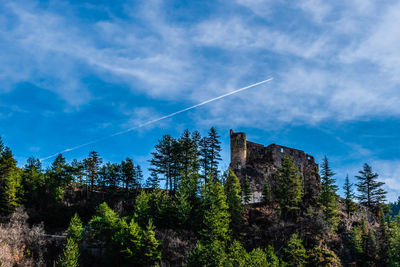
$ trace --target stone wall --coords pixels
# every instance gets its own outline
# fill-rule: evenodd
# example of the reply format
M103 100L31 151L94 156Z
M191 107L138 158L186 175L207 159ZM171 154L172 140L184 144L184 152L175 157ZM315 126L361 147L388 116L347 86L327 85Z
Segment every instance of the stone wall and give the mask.
M318 195L320 187L320 178L318 172L318 166L315 162L313 157L300 150L274 144L267 146L246 140L246 133L234 133L232 129L230 132L231 148L231 162L230 166L237 176L243 185L246 175L250 183L253 193L251 202L256 203L262 201L262 191L265 182L268 182L272 188L275 184L274 175L281 166L282 160L285 156L289 156L294 160L295 164L299 169L301 178L303 179L303 187L306 198L314 198Z

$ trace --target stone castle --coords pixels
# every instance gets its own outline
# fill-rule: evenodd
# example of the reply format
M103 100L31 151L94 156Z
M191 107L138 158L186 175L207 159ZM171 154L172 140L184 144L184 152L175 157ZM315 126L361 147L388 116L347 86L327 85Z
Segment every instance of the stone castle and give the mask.
M304 196L308 199L313 199L318 195L320 188L320 178L318 172L318 164L316 164L313 157L300 150L274 144L266 146L248 141L245 133L241 132L236 133L232 130L230 130L231 161L230 166L238 177L242 185L247 175L253 193L250 203L257 203L262 201L262 194L264 183L269 182L271 189L274 185L274 175L281 166L283 157L289 156L294 160L295 164L299 169L300 175L303 181Z

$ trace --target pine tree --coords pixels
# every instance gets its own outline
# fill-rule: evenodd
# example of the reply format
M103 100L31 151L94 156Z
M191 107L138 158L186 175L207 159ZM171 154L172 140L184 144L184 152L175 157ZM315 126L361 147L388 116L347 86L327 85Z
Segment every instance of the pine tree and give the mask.
M243 185L242 196L245 204L248 204L250 202L252 194L252 192L248 179L247 175L246 174L245 179Z
M150 188L158 188L159 186L159 179L157 173L155 171L151 171L150 175L147 179L145 185L145 187Z
M344 188L345 198L345 205L346 213L349 215L353 212L355 211L355 205L353 201L353 200L355 196L352 188L353 184L351 183L350 183L348 175L347 174L343 190Z
M102 161L102 160L96 151L92 151L91 153L90 151L88 158L84 159L84 163L87 179L91 189L92 191L94 186L97 183L98 175Z
M243 222L242 218L243 214L242 199L240 195L241 191L240 183L237 177L233 171L229 167L229 174L226 181L225 186L226 201L228 205L228 210L230 214L230 229L232 229L235 237L239 237Z
M64 248L63 253L60 257L58 262L60 266L65 267L75 267L79 266L79 248L77 243L71 238L67 238L67 242Z
M182 179L186 179L191 173L196 172L197 172L199 168L198 155L198 146L197 142L193 137L188 130L185 130L181 137L180 137L178 141L180 149L179 153L181 164L181 171ZM196 135L198 134L197 132Z
M302 181L300 177L298 168L295 166L292 158L288 156L285 156L282 161L282 167L278 169L278 171L275 176L276 183L274 189L274 195L281 208L286 212L292 210L299 209L299 205L302 199L303 194Z
M364 164L363 170L359 171L360 175L355 177L360 181L356 185L358 192L359 190L359 194L357 197L360 203L361 204L365 205L370 208L378 205L383 203L386 199L386 191L381 187L386 183L377 181L378 175L377 173L373 173L371 168L368 164Z
M226 197L224 193L224 189L218 180L215 179L215 181L210 180L207 186L203 186L202 197L203 221L202 219L203 225L200 234L201 239L204 244L211 242L215 240L221 243L221 245L226 243L230 238L229 234L230 216L229 211L229 207L226 202Z
M306 251L302 243L302 241L298 236L297 234L293 234L290 239L288 243L286 248L284 248L285 263L286 262L290 266L296 266L301 267L307 264L307 260L308 256L307 257Z
M332 231L336 231L337 226L339 221L338 213L337 200L337 196L336 191L337 193L338 188L333 177L335 174L331 169L327 157L325 156L321 165L321 191L319 199L324 208L324 212L327 218L329 224Z
M204 184L208 184L208 178L210 174L209 165L210 167L209 160L210 159L209 152L209 141L207 137L204 137L200 139L199 144L199 161L202 171L201 179L202 177L204 181Z
M125 189L130 189L137 185L136 176L136 169L132 160L133 159L127 158L126 159L126 160L121 162L121 178L123 185Z
M143 234L143 236L141 248L143 255L143 266L154 266L157 262L161 260L161 251L159 250L160 242L156 239L155 234L155 228L151 220L149 220L146 229Z
M208 137L209 151L208 156L209 154L209 160L210 168L209 166L210 173L213 177L217 177L218 175L218 168L219 162L221 159L220 153L221 151L221 145L220 147L221 142L219 141L219 137L214 127L212 127L209 132Z
M173 154L173 148L176 140L169 135L164 135L155 147L155 151L151 153L153 158L149 161L152 167L148 170L158 175L164 175L165 185L166 189L172 192L174 189L174 181L173 176L175 173L174 169Z
M263 203L267 205L269 205L271 201L271 188L268 180L267 178L264 182L263 189Z
M209 132L207 137L204 137L200 140L199 145L200 164L202 168L202 178L204 179L204 183L208 185L208 178L212 176L213 177L218 177L218 166L221 159L220 153L221 149L219 137L214 127L212 127Z
M17 163L13 156L12 151L7 147L2 144L0 139L0 147L1 151L0 156L0 213L9 214L13 212L18 205L22 202L23 190L21 183L22 181L22 175L21 170L17 167Z
M137 189L141 188L143 180L143 173L140 165L136 165L135 172L134 187Z
M82 239L83 228L81 219L80 218L76 212L73 217L71 219L70 224L67 231L67 238L71 238L76 242L80 242Z
M338 189L337 185L335 184L336 180L332 177L336 174L331 170L327 157L325 156L321 165L321 186L320 201L323 206L328 207L336 206L336 201L337 195L336 193Z

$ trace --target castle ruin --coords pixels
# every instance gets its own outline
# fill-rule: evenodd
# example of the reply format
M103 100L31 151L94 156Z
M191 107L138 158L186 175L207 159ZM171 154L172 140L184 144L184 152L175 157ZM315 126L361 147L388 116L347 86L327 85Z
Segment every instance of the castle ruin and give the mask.
M257 203L262 201L262 193L265 181L269 183L272 189L274 185L274 175L281 166L282 160L285 156L290 156L294 161L299 170L303 183L304 196L308 199L312 199L318 196L320 188L320 178L318 172L318 164L315 163L313 156L307 154L303 151L283 146L272 144L266 146L248 141L245 133L241 132L236 133L232 130L230 130L231 161L230 166L238 177L242 185L247 175L252 191L251 203Z

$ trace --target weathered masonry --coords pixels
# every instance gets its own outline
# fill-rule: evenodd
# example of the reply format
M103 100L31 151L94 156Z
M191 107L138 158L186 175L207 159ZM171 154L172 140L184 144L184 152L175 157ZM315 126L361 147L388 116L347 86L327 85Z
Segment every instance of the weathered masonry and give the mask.
M245 133L241 132L235 133L230 129L231 162L230 167L238 177L242 185L245 178L247 176L253 192L251 202L256 203L262 201L262 191L265 182L269 182L271 189L274 185L273 175L281 165L283 157L290 156L294 161L300 172L300 175L303 180L303 185L305 197L314 198L318 195L320 187L320 178L318 172L318 166L315 162L313 157L300 150L274 144L266 146L252 142L247 141Z

